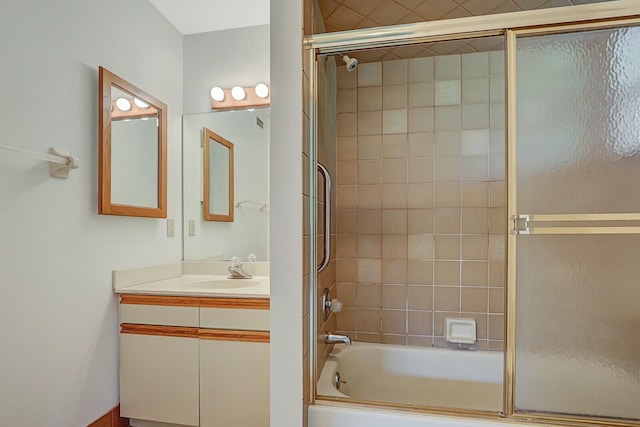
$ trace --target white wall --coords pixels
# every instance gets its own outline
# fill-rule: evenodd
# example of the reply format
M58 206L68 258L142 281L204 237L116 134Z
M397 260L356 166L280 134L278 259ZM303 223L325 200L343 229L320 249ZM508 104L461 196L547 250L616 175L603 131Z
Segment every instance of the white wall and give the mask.
M236 255L245 261L250 253L254 253L260 261L269 261L268 245L269 209L250 204L244 204L234 208L234 222L204 221L202 204L203 194L203 166L201 145L203 128L206 127L234 144L234 193L236 202L244 199L267 203L269 199L269 109L259 109L255 111L231 111L186 115L183 120L183 155L185 167L183 173L184 233L184 260L198 260L222 256L227 260ZM195 221L195 236L188 235L188 224L190 220ZM256 122L258 116L264 121L264 128L260 128Z
M228 88L235 85L246 86L251 86L261 82L269 84L270 78L270 43L269 25L256 26L184 36L184 113L187 114L211 111L211 99L209 93L213 86Z
M0 356L0 426L85 426L118 403L118 333L117 300L111 289L111 270L181 260L180 230L174 238L166 238L166 220L97 216L97 69L100 64L168 104L168 217L181 221L181 183L182 37L148 1L23 0L3 3L0 19L0 115L1 143L46 153L51 145L67 149L80 159L81 165L66 181L49 177L47 164L0 151Z
M302 134L303 130L302 85L302 0L271 0L271 7L271 138L271 284L271 408L271 427L301 427L304 421L303 386L302 280L303 274L302 221Z

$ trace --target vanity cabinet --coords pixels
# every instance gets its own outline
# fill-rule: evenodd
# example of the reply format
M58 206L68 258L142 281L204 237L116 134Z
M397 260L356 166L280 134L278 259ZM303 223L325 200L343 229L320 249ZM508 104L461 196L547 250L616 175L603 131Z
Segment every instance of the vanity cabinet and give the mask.
M120 304L120 392L122 416L130 418L132 426L149 427L189 426L212 427L269 427L269 300L254 298L227 298L152 296L122 294Z

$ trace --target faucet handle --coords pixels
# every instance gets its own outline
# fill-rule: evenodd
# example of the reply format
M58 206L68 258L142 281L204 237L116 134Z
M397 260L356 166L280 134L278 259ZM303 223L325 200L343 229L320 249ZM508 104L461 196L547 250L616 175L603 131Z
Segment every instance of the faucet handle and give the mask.
M241 259L238 257L232 257L230 261L231 263L231 267L234 268L238 268L242 266Z

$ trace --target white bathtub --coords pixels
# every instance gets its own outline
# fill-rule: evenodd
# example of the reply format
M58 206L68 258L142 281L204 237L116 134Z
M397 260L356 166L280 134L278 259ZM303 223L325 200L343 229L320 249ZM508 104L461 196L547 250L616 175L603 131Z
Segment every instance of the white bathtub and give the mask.
M499 352L475 351L394 345L386 345L354 342L352 346L336 345L323 368L318 384L318 395L362 400L436 407L459 408L500 412L503 407L502 403L503 389L503 354ZM341 385L339 391L334 384L337 371L346 383Z

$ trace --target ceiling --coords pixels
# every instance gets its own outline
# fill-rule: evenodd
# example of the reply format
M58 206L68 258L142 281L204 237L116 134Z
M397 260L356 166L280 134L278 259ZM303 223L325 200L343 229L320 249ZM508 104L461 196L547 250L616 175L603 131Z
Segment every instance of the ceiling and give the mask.
M149 1L184 35L252 26L270 24L270 2L265 0L151 0Z
M328 32L401 24L501 13L602 2L612 0L318 0L321 12Z

